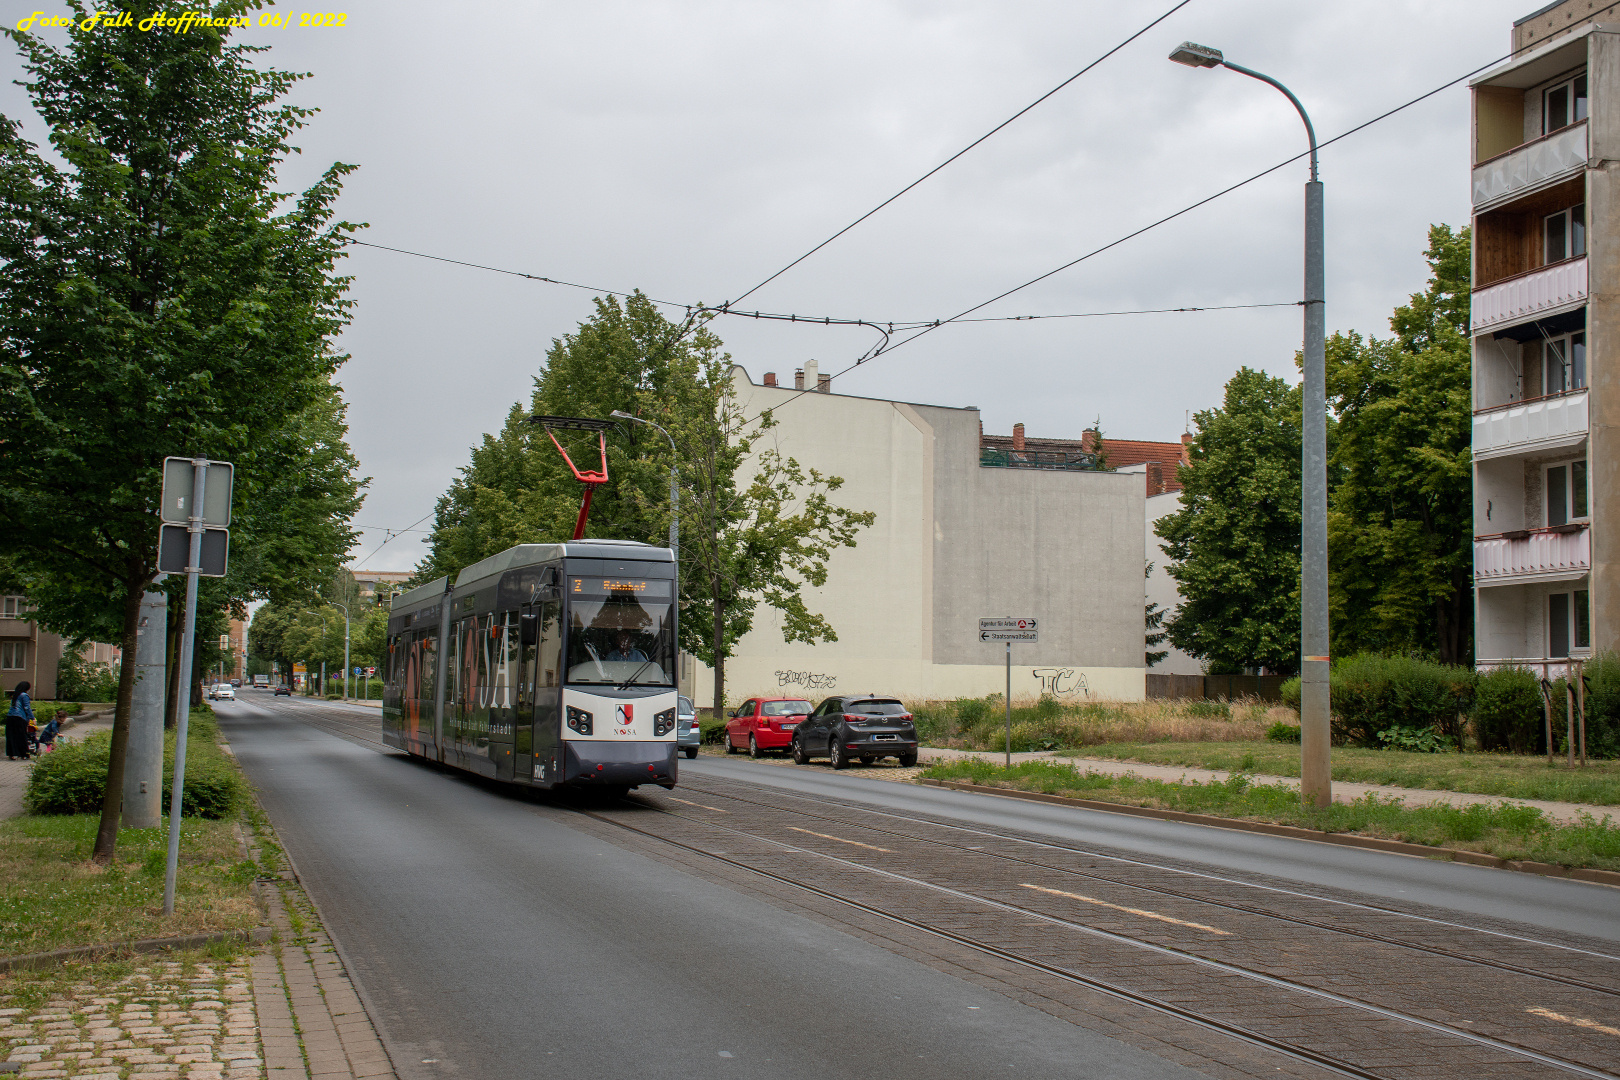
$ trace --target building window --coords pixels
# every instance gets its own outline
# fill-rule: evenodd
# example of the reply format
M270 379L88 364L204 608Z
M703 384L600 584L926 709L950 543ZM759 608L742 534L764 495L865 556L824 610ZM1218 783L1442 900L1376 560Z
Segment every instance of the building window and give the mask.
M1545 472L1546 526L1551 527L1586 521L1589 517L1588 473L1586 460L1548 467Z
M1548 216L1544 220L1544 265L1586 255L1586 228L1584 203Z
M1550 339L1543 342L1542 348L1543 394L1554 395L1586 387L1586 345L1584 332Z
M26 657L27 641L9 641L0 643L0 669L7 670L23 670L26 666Z
M1590 595L1588 590L1577 590L1571 593L1555 593L1548 596L1548 658L1561 658L1571 656L1571 646L1578 650L1588 650L1591 645L1590 622Z
M1583 73L1548 89L1544 93L1544 134L1550 134L1587 118L1588 108L1587 76Z
M0 618L18 619L25 618L30 609L26 602L25 596L9 595L0 598Z

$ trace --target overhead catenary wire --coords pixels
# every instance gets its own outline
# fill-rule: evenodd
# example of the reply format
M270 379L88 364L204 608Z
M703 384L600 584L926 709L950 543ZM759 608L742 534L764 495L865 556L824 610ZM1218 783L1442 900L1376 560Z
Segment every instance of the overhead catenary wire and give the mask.
M359 570L384 547L394 539L409 532L415 531L416 527L433 515L437 511L431 511L405 529L399 530L385 530L385 539L363 559L350 569Z
M913 181L781 268L722 306L723 308L741 301L792 269L918 186L1114 55L1187 5L1191 0L1181 1L1083 67L1078 71Z

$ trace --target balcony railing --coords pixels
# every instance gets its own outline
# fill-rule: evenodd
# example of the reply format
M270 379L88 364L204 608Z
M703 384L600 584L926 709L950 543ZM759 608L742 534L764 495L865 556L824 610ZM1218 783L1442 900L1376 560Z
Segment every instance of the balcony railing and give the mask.
M1588 429L1588 392L1585 388L1476 411L1473 416L1472 446L1474 459L1481 460L1578 445L1586 437Z
M1472 294L1472 330L1474 334L1541 316L1557 309L1577 306L1587 299L1587 259L1583 257L1567 260L1509 278L1476 290Z
M1585 525L1566 525L1543 529L1505 533L1495 536L1477 537L1474 542L1475 581L1480 586L1513 584L1537 580L1573 580L1590 571L1590 528Z
M1584 167L1588 158L1587 123L1583 121L1476 165L1472 175L1472 197L1476 212L1505 201L1544 182Z

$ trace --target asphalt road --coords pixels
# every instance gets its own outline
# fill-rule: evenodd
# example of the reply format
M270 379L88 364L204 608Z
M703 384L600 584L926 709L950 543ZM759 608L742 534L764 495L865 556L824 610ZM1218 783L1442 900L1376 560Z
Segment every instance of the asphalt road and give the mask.
M733 758L702 758L681 762L681 778L692 782L708 776L758 783L778 790L839 798L901 813L922 813L1000 829L1016 829L1073 843L1097 845L1154 858L1186 859L1203 865L1210 872L1240 878L1264 875L1297 884L1303 892L1316 888L1353 890L1368 897L1430 906L1456 915L1462 922L1478 915L1620 942L1620 891L1603 885L1286 838L902 784L875 782L825 769L794 769Z
M326 733L295 718L314 704L247 690L239 701L216 705L222 726L358 984L402 1077L502 1078L553 1075L580 1077L918 1078L1075 1077L1141 1080L1199 1075L1156 1056L896 955L884 949L595 838L521 797Z

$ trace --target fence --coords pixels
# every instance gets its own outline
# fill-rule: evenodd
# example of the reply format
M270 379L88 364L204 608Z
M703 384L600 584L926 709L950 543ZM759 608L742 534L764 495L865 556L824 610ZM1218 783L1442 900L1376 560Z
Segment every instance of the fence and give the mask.
M1228 700L1240 697L1252 697L1267 701L1281 701L1280 689L1288 677L1277 675L1178 675L1147 673L1146 678L1146 696L1151 699L1217 699Z

